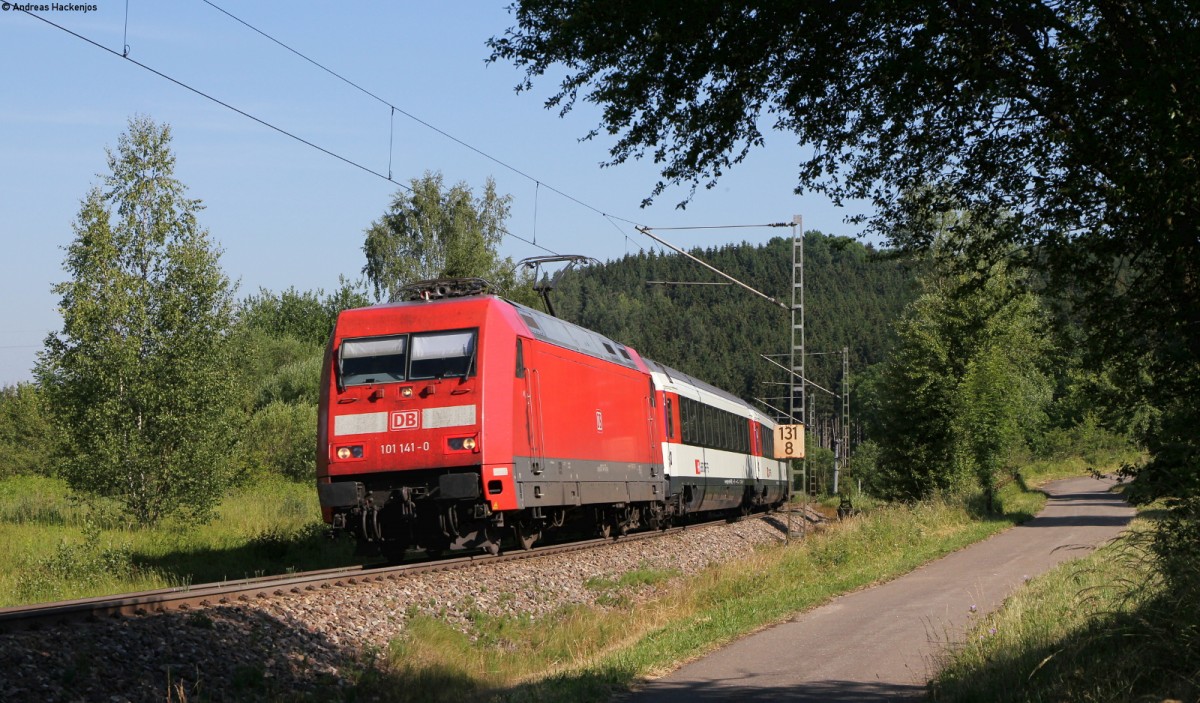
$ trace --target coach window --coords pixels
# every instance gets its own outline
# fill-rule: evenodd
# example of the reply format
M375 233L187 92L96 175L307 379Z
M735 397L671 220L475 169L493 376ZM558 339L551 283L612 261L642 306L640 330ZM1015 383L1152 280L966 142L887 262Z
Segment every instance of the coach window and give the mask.
M338 366L340 385L345 386L398 382L405 379L408 339L406 335L352 339L343 340L338 349Z
M674 439L674 420L672 412L672 401L669 397L666 398L664 403L665 413L665 421L666 435L668 439Z
M688 419L684 425L685 440L687 443L699 446L704 444L703 426L701 412L701 406L696 402L687 398L685 401Z
M412 342L409 378L415 380L454 377L467 377L473 373L476 347L476 330L412 334Z

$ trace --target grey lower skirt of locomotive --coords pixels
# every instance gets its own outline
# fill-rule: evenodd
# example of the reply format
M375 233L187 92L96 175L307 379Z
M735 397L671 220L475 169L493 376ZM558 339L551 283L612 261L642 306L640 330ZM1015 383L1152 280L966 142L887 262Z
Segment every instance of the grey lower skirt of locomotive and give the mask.
M786 500L786 494L756 485L721 486L730 493L736 492L722 509L697 513L699 486L666 476L644 491L634 491L599 502L587 501L577 505L546 505L514 511L494 512L484 493L480 473L436 470L373 474L368 482L352 479L318 484L320 505L332 510L332 535L350 534L356 539L359 553L399 560L410 550L423 550L432 557L454 550L481 550L496 555L505 543L528 550L550 532L558 533L556 541L623 535L638 529L663 529L691 517L721 515L732 518L758 511L779 508Z

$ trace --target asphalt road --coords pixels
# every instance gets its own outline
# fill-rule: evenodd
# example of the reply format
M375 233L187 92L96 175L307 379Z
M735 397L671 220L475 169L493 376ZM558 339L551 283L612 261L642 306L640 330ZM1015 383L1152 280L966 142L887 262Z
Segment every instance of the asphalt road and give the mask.
M839 598L780 625L745 638L654 681L623 700L639 703L706 703L712 701L890 701L922 699L932 668L932 658L948 644L962 639L973 620L995 609L1028 578L1047 571L1061 562L1084 555L1123 531L1135 511L1108 490L1112 483L1092 478L1073 478L1043 486L1051 498L1042 512L1029 522L926 565L893 581Z

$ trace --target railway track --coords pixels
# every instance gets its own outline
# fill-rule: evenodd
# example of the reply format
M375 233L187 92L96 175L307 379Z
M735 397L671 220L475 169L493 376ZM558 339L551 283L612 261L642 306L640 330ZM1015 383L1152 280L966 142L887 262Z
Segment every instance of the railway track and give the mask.
M537 547L528 551L520 550L494 555L481 554L379 567L357 566L247 579L6 608L0 608L0 632L39 628L61 623L124 617L134 617L174 611L186 611L228 604L244 603L325 589L395 580L422 573L467 568L481 564L495 564L513 560L537 558L621 542L639 541L726 523L725 518L663 530L633 533L616 539L601 538Z

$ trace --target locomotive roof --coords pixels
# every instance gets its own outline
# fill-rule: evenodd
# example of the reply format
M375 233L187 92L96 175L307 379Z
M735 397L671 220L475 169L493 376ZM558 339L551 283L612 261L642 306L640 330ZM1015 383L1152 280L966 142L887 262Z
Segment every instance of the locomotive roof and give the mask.
M632 368L638 367L628 353L626 346L596 332L511 301L507 301L514 306L530 330L538 339ZM771 419L747 402L733 394L697 378L655 361L642 357L642 361L653 371L665 374L668 378L685 383L727 400L747 409L760 421Z
M511 301L506 301L513 305L522 319L536 338L550 343L630 368L635 369L639 368L626 346L598 333L539 311Z

